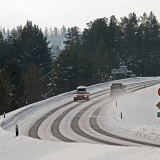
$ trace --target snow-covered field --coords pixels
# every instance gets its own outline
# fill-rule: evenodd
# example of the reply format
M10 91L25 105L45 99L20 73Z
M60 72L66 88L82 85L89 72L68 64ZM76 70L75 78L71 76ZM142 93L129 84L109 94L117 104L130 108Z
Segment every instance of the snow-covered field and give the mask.
M53 109L53 103L55 108L56 107L61 104L63 104L72 100L73 96L72 92L68 92L52 98L33 104L24 107L18 110L6 114L6 118L4 120L3 114L0 118L0 122L4 129L0 128L0 160L8 160L12 159L21 160L38 160L36 159L45 160L54 160L87 160L131 160L136 158L142 160L158 160L160 156L160 149L155 147L149 147L145 146L137 147L128 147L113 146L98 144L76 143L53 142L45 140L39 140L27 137L28 133L27 131L34 123L38 119L43 115ZM160 144L160 119L157 118L157 113L159 110L155 105L160 101L160 97L157 92L160 87L160 84L159 84L152 87L146 88L131 94L129 94L124 97L120 99L116 99L111 105L109 113L108 111L102 114L106 117L104 122L111 128L114 133L121 136L122 135L132 139L140 139L146 142L152 142L156 144ZM108 83L100 84L93 86L88 87L88 90L92 93L102 90L104 90L110 86L111 82ZM136 78L120 80L122 82L126 84L154 79L160 79L160 77L154 78ZM19 124L20 136L15 137L15 124ZM120 115L122 111L123 119ZM115 104L117 100L117 107Z

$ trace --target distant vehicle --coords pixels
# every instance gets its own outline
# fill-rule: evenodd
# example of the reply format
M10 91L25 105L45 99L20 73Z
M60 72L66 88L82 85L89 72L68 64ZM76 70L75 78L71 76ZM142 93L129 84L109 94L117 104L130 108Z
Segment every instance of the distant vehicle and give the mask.
M130 78L135 77L137 76L131 72L133 71L127 71L126 78Z
M90 98L90 94L91 93L87 92L87 87L85 86L78 86L76 92L72 94L74 94L74 101L80 100L84 100L88 101Z
M127 71L126 78L130 78L132 74L132 71Z
M131 74L130 78L131 77L136 77L136 75L135 74Z
M110 87L110 97L114 96L118 96L126 93L126 89L125 88L126 86L124 84L120 83L113 83Z

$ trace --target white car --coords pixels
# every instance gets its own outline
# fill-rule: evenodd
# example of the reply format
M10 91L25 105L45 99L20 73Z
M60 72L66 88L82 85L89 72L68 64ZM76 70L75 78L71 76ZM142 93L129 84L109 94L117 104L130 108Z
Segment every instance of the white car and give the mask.
M81 100L87 100L88 102L90 95L89 91L88 93L86 89L88 88L85 86L80 86L78 87L77 88L77 89L75 93L73 93L74 95L74 101Z
M130 78L131 77L136 77L136 75L135 74L131 74Z

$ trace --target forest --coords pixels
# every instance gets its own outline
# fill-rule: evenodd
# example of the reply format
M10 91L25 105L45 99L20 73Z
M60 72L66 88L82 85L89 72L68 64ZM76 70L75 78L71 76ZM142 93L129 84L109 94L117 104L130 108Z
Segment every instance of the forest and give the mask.
M46 29L44 32L35 24L27 20L25 27L19 26L4 34L4 30L1 29L0 34L0 114L6 113L35 102L69 91L75 90L78 85L83 85L87 86L99 83L110 81L111 69L118 68L121 64L122 61L127 67L130 70L138 76L160 76L160 25L156 17L152 11L148 15L145 13L141 16L137 17L134 12L118 20L113 14L110 18L99 18L86 24L87 27L82 31L76 26L66 29L64 26L60 34L54 28L54 32L50 32ZM120 75L116 78L124 78L124 75Z

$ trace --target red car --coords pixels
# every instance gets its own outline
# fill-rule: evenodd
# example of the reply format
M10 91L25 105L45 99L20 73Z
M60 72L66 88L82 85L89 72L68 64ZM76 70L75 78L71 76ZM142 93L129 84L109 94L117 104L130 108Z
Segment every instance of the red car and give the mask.
M90 98L89 99L90 93L86 91L86 88L88 88L84 86L80 86L78 87L77 88L77 89L75 93L73 93L74 95L74 101L80 100L84 100L88 101Z

